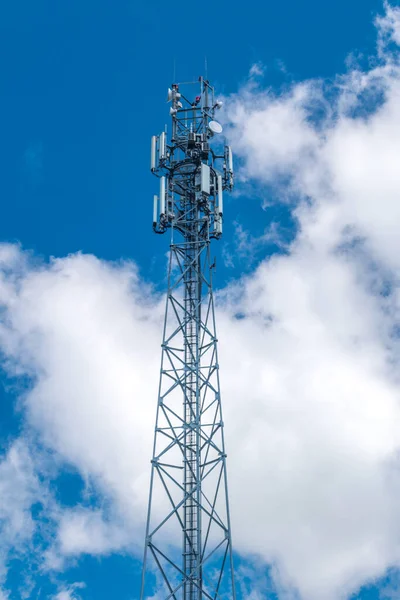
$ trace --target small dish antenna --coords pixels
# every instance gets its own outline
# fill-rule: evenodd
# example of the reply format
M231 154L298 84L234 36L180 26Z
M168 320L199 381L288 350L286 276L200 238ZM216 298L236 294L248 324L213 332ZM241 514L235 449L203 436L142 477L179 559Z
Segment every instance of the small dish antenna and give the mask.
M219 122L215 121L210 121L208 127L212 134L218 134L222 133L223 129L221 124Z

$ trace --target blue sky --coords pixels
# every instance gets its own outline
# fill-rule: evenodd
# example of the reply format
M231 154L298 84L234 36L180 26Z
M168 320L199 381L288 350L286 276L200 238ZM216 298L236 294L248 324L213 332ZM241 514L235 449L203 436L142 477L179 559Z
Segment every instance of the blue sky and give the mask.
M251 0L245 3L219 2L203 8L194 3L139 2L92 0L62 2L17 0L0 6L0 95L2 99L0 146L2 213L0 221L0 242L19 243L30 255L33 264L79 252L92 254L104 261L134 260L143 280L162 292L165 285L165 255L169 244L165 236L154 236L151 229L152 197L157 184L149 171L149 137L161 130L168 117L165 97L175 69L178 80L188 80L203 73L206 57L209 77L223 96L234 94L246 83L251 65L262 64L265 70L262 85L282 94L296 83L311 79L329 82L344 71L349 54L358 57L361 64L368 65L367 57L376 54L375 16L384 12L380 0L339 0L329 3L312 0L267 3ZM22 598L48 599L69 589L70 596L58 596L58 600L73 598L130 600L138 598L140 559L127 548L101 553L81 552L58 570L43 570L39 557L50 547L46 527L51 528L53 516L46 516L45 502L40 499L30 507L33 521L41 522L30 553L11 552L7 561L8 571L2 586L12 600ZM251 275L260 263L280 249L273 241L252 244L248 236L259 239L272 220L277 223L286 242L295 236L293 216L286 204L261 207L268 196L279 198L279 189L270 182L255 182L252 195L243 183L227 202L223 240L215 248L218 260L216 284L220 289L245 274ZM22 435L46 464L43 477L60 509L82 505L108 510L107 501L73 461L52 457L52 445L33 428L27 427L26 407L20 397L33 386L28 372L22 378L10 376L10 369L4 363L0 407L0 442L3 454ZM353 596L359 600L377 600L390 583L398 581L395 568L376 582L367 584ZM257 580L266 575L270 590L265 597L277 598L267 567L238 556L237 563L252 569ZM238 241L241 232L247 232L241 249ZM247 161L243 152L240 165ZM250 589L239 596L250 596Z
M294 2L276 3L252 2L246 6L219 1L205 17L197 16L197 7L190 5L181 10L163 2L40 2L16 2L4 4L1 10L2 95L3 99L1 161L3 168L3 195L7 200L0 233L3 240L18 241L43 256L60 256L79 250L109 259L132 257L138 261L146 276L157 280L159 260L166 242L152 237L148 207L154 185L148 167L148 137L161 128L166 120L165 90L171 81L175 60L177 77L185 81L203 72L206 55L209 74L221 94L233 93L245 79L252 64L260 61L268 67L267 84L277 86L291 81L312 77L331 77L342 70L345 59L353 50L367 54L376 41L371 17L381 9L381 2L368 0L359 3L340 1L326 5L309 0L305 3ZM231 222L247 217L242 202L232 205ZM233 227L227 222L226 244ZM229 273L220 273L220 283Z

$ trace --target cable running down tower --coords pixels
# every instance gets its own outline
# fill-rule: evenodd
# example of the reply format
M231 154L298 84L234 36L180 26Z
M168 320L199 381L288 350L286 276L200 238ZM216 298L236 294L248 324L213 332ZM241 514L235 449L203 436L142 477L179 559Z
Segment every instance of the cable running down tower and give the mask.
M223 225L223 192L233 188L232 150L217 139L223 128L213 117L222 104L215 99L213 86L201 77L196 83L198 95L192 97L193 84L175 84L167 91L173 130L169 139L166 130L151 140L151 170L159 179L160 187L159 196L154 196L153 228L156 233L170 231L171 237L167 300L164 325L161 368L153 451L141 594L141 600L152 597L168 600L236 599L235 593L225 451L221 402L212 279L214 265L210 259L210 241L221 237Z

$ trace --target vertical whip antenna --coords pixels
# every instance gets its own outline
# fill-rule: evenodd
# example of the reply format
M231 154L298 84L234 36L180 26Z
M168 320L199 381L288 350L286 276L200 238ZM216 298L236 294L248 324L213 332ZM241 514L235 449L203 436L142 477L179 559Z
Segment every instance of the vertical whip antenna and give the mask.
M233 165L231 149L218 139L223 127L213 117L223 103L215 99L214 90L207 79L201 77L196 85L174 83L167 91L172 123L170 135L164 131L151 140L151 170L159 179L158 195L153 196L153 230L160 235L170 230L171 237L168 287L163 335L161 367L153 450L141 593L141 600L155 596L160 599L192 600L236 598L235 591L224 434L222 415L216 329L210 254L210 242L222 236L223 208L223 193L233 189Z

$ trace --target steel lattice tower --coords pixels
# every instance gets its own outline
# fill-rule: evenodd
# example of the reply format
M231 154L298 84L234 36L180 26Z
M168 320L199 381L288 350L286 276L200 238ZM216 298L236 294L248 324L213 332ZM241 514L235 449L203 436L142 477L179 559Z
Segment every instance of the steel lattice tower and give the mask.
M223 104L214 98L214 89L207 80L200 78L192 98L193 84L175 84L167 91L173 130L169 139L165 131L151 140L151 170L160 180L160 195L154 197L153 229L157 233L171 232L168 288L162 348L162 358L151 473L150 491L143 568L141 599L153 597L162 599L191 600L235 598L235 594L223 424L222 418L212 276L215 265L210 259L210 241L222 236L223 192L233 188L232 150L217 140L223 128L214 118L214 113Z

